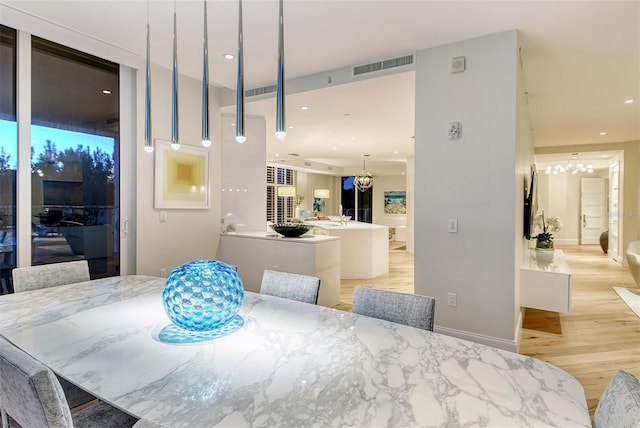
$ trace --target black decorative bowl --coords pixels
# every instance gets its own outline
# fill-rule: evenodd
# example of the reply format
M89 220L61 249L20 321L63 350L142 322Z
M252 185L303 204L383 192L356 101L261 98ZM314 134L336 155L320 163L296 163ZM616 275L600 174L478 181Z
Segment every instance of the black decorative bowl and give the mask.
M299 237L307 232L314 227L311 225L300 223L277 223L270 226L274 231L286 237Z

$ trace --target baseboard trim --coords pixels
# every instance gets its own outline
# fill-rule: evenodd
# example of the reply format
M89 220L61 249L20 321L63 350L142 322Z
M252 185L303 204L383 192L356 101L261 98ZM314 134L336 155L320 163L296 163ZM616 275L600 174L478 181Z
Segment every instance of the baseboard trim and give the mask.
M519 345L519 340L508 340L461 330L453 329L445 327L434 326L434 332L470 341L517 353ZM519 339L522 321L521 322L522 315L519 316L518 324L520 327L516 329L516 337Z

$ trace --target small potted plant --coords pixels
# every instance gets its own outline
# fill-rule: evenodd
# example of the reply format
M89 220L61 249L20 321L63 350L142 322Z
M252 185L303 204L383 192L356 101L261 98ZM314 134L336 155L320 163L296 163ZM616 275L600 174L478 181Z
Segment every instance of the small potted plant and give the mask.
M536 249L554 249L554 244L553 240L554 238L552 232L556 232L559 231L562 225L560 219L557 217L549 217L545 219L544 212L542 210L542 214L536 218L536 224L542 231L536 235Z

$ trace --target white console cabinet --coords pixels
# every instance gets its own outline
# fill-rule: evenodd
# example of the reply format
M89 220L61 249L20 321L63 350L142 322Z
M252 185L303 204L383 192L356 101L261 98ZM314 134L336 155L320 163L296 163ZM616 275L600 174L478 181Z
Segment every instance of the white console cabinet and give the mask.
M530 250L521 269L521 288L520 292L521 306L525 307L565 313L570 312L571 302L571 271L561 250L554 250L553 259L549 261L537 256L536 250Z

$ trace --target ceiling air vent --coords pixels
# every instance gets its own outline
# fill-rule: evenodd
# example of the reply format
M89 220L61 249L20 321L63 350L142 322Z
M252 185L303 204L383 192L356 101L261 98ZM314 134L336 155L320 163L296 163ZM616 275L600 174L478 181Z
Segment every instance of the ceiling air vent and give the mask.
M305 166L310 166L308 167L312 166L312 163L307 161L306 161L304 163Z
M277 85L271 85L267 86L251 89L245 91L245 97L249 98L249 97L267 94L269 93L276 92L277 90Z
M414 64L414 55L408 55L400 57L379 61L367 64L352 67L352 76L358 76L364 74L386 70L393 68L400 67L408 66Z

